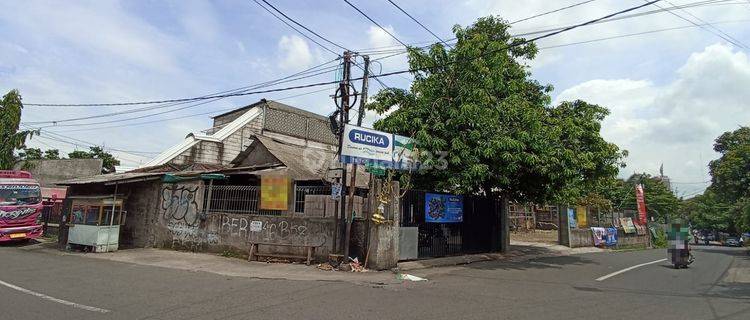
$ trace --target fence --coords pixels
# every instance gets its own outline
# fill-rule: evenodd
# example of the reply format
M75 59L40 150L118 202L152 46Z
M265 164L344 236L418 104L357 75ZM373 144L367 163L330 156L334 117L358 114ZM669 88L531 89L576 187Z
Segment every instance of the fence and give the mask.
M438 257L468 253L489 252L499 247L500 235L500 211L502 207L501 201L492 199L464 196L463 221L459 223L427 223L425 217L425 191L409 190L401 199L401 227L418 227L417 249L419 258ZM399 241L407 241L406 238Z
M211 212L250 214L277 216L286 213L286 211L259 209L260 203L260 186L223 185L207 186L204 197L204 207ZM293 208L292 212L301 214L305 212L306 200L306 196L315 195L330 195L331 191L331 186L295 186Z

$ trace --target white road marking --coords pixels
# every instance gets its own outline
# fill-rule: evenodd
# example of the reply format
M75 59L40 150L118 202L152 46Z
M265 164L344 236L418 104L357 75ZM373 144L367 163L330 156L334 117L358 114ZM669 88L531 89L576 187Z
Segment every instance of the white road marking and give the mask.
M58 303L72 307L89 311L94 312L102 313L106 313L110 312L110 310L89 306L76 303L53 297L40 293L17 286L0 280L0 285L16 290L20 292L41 298L50 301Z
M658 260L640 264L623 269L609 274L598 278L597 277L596 281L602 281L615 276L626 272L640 267L665 261L667 260L666 258Z

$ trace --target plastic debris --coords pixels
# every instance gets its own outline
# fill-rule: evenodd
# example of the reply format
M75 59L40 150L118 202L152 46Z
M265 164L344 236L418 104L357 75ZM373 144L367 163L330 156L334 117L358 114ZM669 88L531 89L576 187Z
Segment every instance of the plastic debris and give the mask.
M400 273L396 275L396 279L401 280L407 280L416 282L423 281L428 281L427 279L423 278L408 274L402 274Z
M318 269L326 271L333 271L334 269L334 268L331 264L326 262L327 263L318 264L317 267Z

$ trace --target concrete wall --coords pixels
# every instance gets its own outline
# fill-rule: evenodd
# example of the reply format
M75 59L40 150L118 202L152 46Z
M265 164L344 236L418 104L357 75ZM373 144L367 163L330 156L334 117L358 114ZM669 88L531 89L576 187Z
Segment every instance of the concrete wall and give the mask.
M285 214L281 216L269 216L245 214L216 213L210 212L203 214L203 191L205 186L201 181L192 183L162 184L158 220L153 229L154 244L159 247L200 252L219 252L230 250L244 254L249 250L249 241L272 244L310 245L319 246L314 254L319 260L327 259L328 254L332 252L334 225L333 219L327 218L306 217L299 214ZM304 249L284 246L261 245L259 249L261 253L295 254L304 255Z
M27 163L21 163L16 165L15 169L20 170L25 170L31 172L35 179L44 187L52 187L57 183L75 178L88 177L101 174L103 160L99 159L61 159L59 160L37 160L27 161L29 168L22 169Z
M594 247L593 235L590 227L585 229L570 229L570 241L569 247L573 248L580 247ZM613 248L617 249L623 247L641 246L646 247L650 244L649 239L649 235L625 234L622 229L618 229L618 239L617 245Z

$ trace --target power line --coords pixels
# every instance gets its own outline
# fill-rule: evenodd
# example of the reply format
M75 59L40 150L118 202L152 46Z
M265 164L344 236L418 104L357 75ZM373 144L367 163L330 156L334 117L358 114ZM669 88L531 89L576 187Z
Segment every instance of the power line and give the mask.
M74 132L107 129L125 127L156 123L193 117L229 111L238 109L235 107L231 107L233 108L228 108L193 114L170 118L147 121L141 122L118 125L99 127L78 129L66 130L57 130L53 132ZM272 99L275 101L280 101L297 97L321 92L331 90L328 88L323 88L325 89L320 89L310 92L303 93L276 99ZM78 126L92 125L90 124L79 124ZM122 121L128 121L134 119L122 119Z
M676 13L671 10L670 10L666 12L668 12L673 15L692 24L700 27L706 31L713 34L737 47L746 47L722 35L717 33L710 29L709 29L705 26L701 26L697 23ZM676 6L670 2L666 2L670 3L675 10L680 9L682 9ZM658 7L658 8L665 9L657 4L654 5ZM646 1L648 0L643 0Z
M278 9L267 1L265 0L260 0L264 3L270 7L275 11L280 14L288 20L300 27L304 29L321 39L343 50L349 50L344 47L324 37L307 27L298 22L291 18L283 12ZM256 2L257 4L257 0L253 0Z
M546 15L572 8L585 4L592 2L597 0L586 0L588 1L584 1L580 2L567 6L549 11L542 13L511 22L510 25L525 21L529 20Z
M405 43L400 40L393 34L374 20L361 10L349 1L348 0L344 0L346 3L357 11L371 22L377 26L398 42L405 47L408 47Z
M295 86L254 91L216 95L188 98L172 99L148 101L98 104L47 104L58 106L108 106L131 105L149 104L175 102L185 102L212 99L222 97L233 97L250 95L264 93L278 92L320 86L336 84L340 81L328 81ZM567 27L560 30L556 31L530 39L515 42L502 48L491 50L469 59L477 59L492 53L522 45L569 31L581 27L600 22L601 21L610 18L648 6L662 0L654 0L644 4L632 7L609 14L602 17ZM453 61L431 67L426 67L403 70L369 76L372 78L385 77L399 74L412 73L418 71L457 63L459 61ZM351 79L353 81L364 79L360 77Z
M697 16L683 8L680 8L680 10L688 14L696 19L700 22L705 24L709 26L713 29L724 35L730 39L741 45L742 47L747 48L748 48L745 44L733 37L717 27L709 23ZM673 7L677 7L677 6L668 0L666 2L670 4Z
M314 39L290 24L288 22L277 15L264 6L259 2L256 0L252 0L276 18L294 30L298 33L319 46L327 51L328 51L337 56L339 56L339 54L327 47L323 45Z
M416 23L432 35L441 42L448 46L452 48L452 46L442 39L428 28L410 14L403 9L397 4L394 1L390 0L386 0L390 3ZM591 1L595 1L593 0L588 0Z

